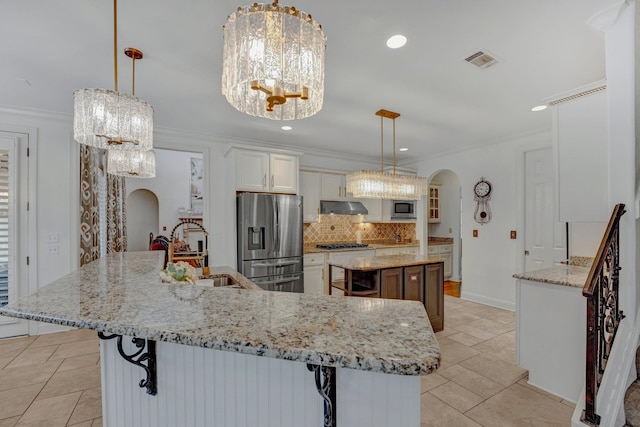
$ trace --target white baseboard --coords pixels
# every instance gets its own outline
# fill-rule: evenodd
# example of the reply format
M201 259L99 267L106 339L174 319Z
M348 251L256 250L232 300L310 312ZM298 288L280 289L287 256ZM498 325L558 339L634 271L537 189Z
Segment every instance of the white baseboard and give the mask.
M53 333L69 331L69 330L76 329L68 326L59 325L41 322L32 321L33 325L30 325L29 330L29 335L37 335Z
M515 311L515 302L511 302L503 300L488 297L481 295L465 292L463 289L461 292L461 299L479 303L503 309L511 311Z

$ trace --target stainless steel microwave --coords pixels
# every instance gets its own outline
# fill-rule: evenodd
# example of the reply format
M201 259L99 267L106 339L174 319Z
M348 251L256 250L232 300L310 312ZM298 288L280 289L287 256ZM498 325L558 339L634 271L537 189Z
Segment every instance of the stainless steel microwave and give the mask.
M407 220L416 219L416 201L412 200L392 200L391 213L391 220Z

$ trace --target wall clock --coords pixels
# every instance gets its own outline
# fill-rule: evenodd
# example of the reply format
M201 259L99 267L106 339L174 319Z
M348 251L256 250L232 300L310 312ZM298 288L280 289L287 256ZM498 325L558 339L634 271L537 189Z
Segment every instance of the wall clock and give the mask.
M491 212L489 204L489 201L491 197L492 187L491 183L481 176L481 179L475 184L473 189L474 193L474 199L476 202L476 208L474 214L474 219L477 223L484 224L490 222L491 218Z

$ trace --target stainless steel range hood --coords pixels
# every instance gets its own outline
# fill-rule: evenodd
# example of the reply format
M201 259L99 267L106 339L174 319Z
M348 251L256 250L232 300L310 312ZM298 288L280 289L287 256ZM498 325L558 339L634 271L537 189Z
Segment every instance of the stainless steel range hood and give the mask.
M361 202L351 201L328 201L320 200L320 213L323 214L350 215L359 215L357 214L367 215L368 211Z

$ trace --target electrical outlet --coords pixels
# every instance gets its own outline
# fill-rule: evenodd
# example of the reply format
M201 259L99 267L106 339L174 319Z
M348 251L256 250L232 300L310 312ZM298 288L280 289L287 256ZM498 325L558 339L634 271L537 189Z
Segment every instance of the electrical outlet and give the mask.
M517 234L515 230L511 230L510 233L510 238L512 239L516 239Z
M478 237L478 231L479 230L475 229L473 231L473 237Z
M59 253L59 245L55 244L51 245L48 245L47 248L47 255L58 255Z
M452 234L453 229L451 228L453 227L449 227L448 230L449 234Z

